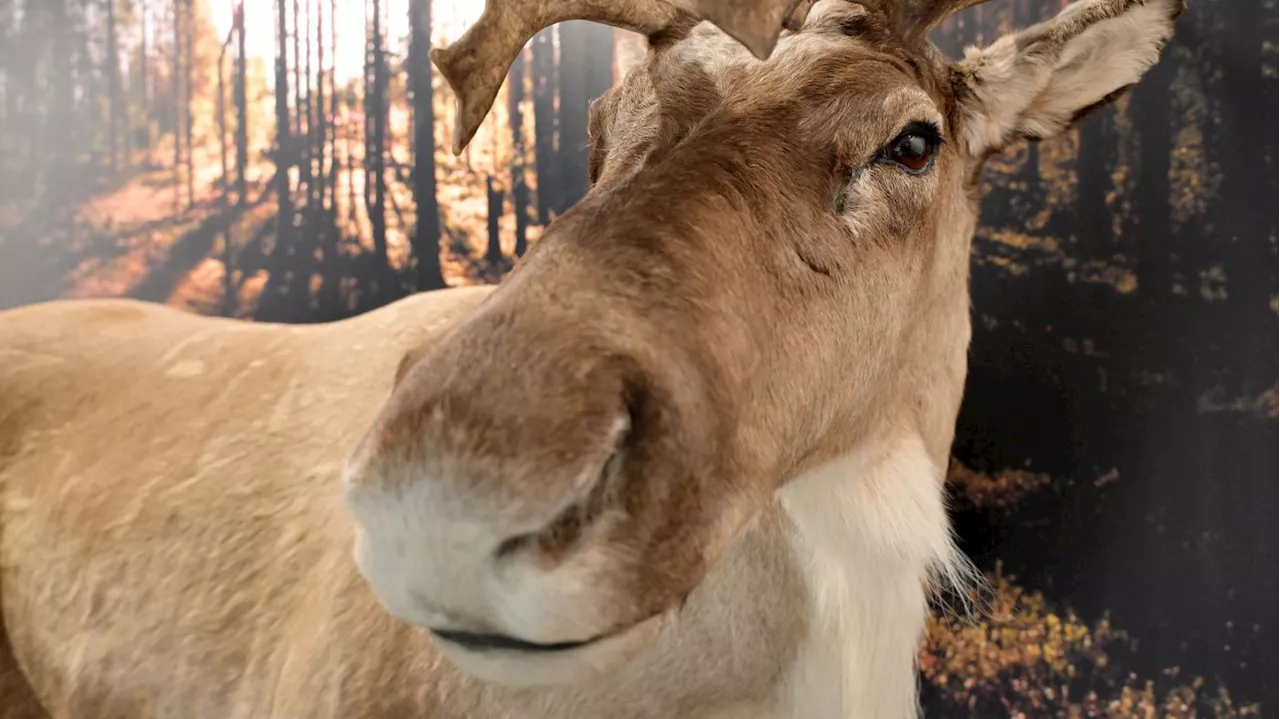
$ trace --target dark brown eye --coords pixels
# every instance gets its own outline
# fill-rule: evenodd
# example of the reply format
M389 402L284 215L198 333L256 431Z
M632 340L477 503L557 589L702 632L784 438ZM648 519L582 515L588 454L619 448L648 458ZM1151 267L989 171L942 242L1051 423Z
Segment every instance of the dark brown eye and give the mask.
M911 174L922 174L932 165L940 143L937 133L930 128L921 127L909 129L887 145L884 151L884 158L900 166Z

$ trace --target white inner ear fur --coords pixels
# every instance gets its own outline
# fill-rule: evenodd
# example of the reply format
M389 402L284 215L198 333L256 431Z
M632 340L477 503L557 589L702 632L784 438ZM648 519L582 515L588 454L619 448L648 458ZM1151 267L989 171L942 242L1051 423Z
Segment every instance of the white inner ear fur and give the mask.
M969 48L960 66L974 95L968 107L967 140L975 156L1026 136L1044 140L1064 130L1077 113L1138 80L1158 59L1164 44L1172 34L1174 18L1170 7L1182 0L1150 0L1113 17L1097 21L1063 41L1059 26L1080 22L1086 6L1103 4L1096 1L1074 3L1048 24L1048 32L1035 28L1004 37L985 49ZM1029 43L1019 42L1020 34L1043 33L1043 39Z

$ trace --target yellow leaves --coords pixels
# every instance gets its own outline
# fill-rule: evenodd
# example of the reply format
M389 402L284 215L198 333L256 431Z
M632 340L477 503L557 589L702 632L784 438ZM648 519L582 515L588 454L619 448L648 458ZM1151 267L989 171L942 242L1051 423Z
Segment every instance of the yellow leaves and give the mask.
M1000 714L1015 717L1105 717L1109 719L1240 719L1260 716L1258 705L1236 707L1225 688L1213 695L1207 694L1202 678L1179 683L1177 668L1166 671L1161 685L1170 687L1160 693L1154 680L1140 681L1133 674L1117 682L1104 672L1111 664L1108 647L1125 636L1112 628L1106 617L1090 627L1068 610L1065 614L1051 610L1041 593L1023 590L997 566L985 615L980 621L940 617L930 617L918 656L923 681L949 701L977 716L998 706Z
M1059 251L1059 244L1057 240L1051 237L1037 237L1009 230L998 230L990 233L990 239L1013 248L1022 249L1038 249L1048 253L1055 253Z
M1228 280L1225 269L1221 264L1215 264L1205 269L1200 271L1200 294L1203 299L1210 302L1228 299L1227 284Z
M1024 470L1008 469L992 474L978 472L953 459L949 467L947 480L959 489L973 506L981 508L1007 508L1015 505L1026 496L1048 485L1050 480L1048 475L1029 472Z

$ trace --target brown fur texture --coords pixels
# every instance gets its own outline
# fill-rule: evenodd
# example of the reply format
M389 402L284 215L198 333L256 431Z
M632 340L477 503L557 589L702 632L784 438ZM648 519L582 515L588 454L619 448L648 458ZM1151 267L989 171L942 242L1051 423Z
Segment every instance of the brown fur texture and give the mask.
M891 12L840 0L816 2L801 32L786 35L765 63L707 24L656 46L648 61L592 109L592 188L497 289L457 289L415 296L351 320L322 326L247 325L129 301L63 301L0 313L0 598L8 646L0 646L0 717L273 717L585 718L910 716L913 644L892 647L906 700L817 702L798 695L822 664L870 672L877 656L848 658L857 646L821 644L831 616L870 635L892 614L895 636L912 637L925 609L895 595L814 601L834 591L807 551L834 550L849 536L877 574L854 577L857 592L872 593L911 558L945 554L946 518L901 503L919 495L936 501L959 407L969 338L968 248L976 220L975 167L1013 127L1054 128L1066 94L1079 111L1115 92L1110 77L1140 74L1155 56L1122 52L1111 40L1164 43L1180 0L1090 0L955 67L907 41ZM541 656L482 656L453 648L387 612L416 623L551 644L609 635L602 644L544 660L559 673L540 675ZM936 125L944 140L931 169L917 175L884 160L883 148L919 122ZM822 528L796 524L822 508L813 475L834 486L831 502L856 501ZM1133 8L1160 10L1100 33L1089 30ZM873 479L838 474L844 466L889 467ZM838 616L839 607L881 607L886 616ZM509 687L478 679L454 665L512 680ZM1102 74L1109 52L1136 64ZM914 598L928 567L909 567ZM1017 108L992 107L999 85Z

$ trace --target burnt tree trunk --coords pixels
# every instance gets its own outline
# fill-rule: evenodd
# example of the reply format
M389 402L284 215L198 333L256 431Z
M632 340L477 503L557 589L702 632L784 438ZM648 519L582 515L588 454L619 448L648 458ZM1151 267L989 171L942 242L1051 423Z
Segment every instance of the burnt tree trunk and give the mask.
M545 227L549 222L556 192L556 181L554 164L556 145L556 120L555 107L557 91L557 68L555 56L556 27L540 31L533 40L531 69L533 77L533 97L535 145L535 171L537 182L537 222Z
M526 180L526 160L527 151L525 139L523 105L525 98L526 65L528 60L526 52L522 51L517 57L510 70L508 81L509 118L512 137L512 178L513 210L515 217L514 253L517 258L522 257L527 249L527 238L529 222L529 192Z
M430 0L411 0L410 7L411 38L409 64L412 95L414 129L412 182L416 213L416 225L413 237L413 250L416 261L416 286L419 291L445 287L440 258L440 221L437 201L434 126L434 101L432 81L432 66L428 58L432 20Z

